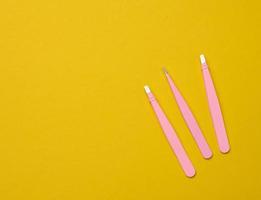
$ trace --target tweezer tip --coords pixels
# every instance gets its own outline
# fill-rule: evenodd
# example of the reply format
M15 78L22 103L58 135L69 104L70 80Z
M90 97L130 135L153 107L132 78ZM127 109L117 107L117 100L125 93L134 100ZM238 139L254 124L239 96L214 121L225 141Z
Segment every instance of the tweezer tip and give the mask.
M162 70L166 75L168 72L164 66L162 69Z
M149 86L147 85L144 86L145 91L147 94L151 92Z
M201 64L206 64L206 60L204 55L202 54L201 53L200 58Z

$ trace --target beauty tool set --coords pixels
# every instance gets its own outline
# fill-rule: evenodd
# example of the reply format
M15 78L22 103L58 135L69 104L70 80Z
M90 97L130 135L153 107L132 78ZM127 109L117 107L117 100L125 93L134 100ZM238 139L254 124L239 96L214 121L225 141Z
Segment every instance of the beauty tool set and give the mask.
M144 88L153 109L156 115L166 137L180 164L183 170L187 177L193 177L196 173L195 169L184 148L175 131L160 106L157 100L153 94L147 84ZM227 153L230 149L225 127L218 99L208 67L204 55L200 55L200 59L202 67L202 72L208 101L208 105L210 110L212 120L215 131L218 144L219 148L222 153ZM176 86L167 71L163 69L170 87L171 91L172 91L181 113L202 155L206 159L212 158L212 152L199 126L188 105Z

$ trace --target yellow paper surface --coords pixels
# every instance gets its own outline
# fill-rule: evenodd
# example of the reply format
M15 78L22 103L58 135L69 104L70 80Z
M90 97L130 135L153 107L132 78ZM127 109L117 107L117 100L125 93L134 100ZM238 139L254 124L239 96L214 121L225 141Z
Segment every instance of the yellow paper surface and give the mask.
M261 199L260 183L261 155L260 121L261 117L260 96L261 50L261 26L260 1L190 0L168 0L164 1L150 0L136 0L66 1L50 0L40 1L26 0L22 1L12 0L0 2L0 200L88 200L201 199L223 200L228 199ZM195 178L189 179L185 177L165 138L143 90L145 84L149 85L175 128L197 171ZM231 146L231 152L225 156L219 153L206 99L199 59L201 52L206 56L220 101ZM202 158L174 100L166 80L161 70L163 66L167 69L193 111L214 153L213 159L207 161Z

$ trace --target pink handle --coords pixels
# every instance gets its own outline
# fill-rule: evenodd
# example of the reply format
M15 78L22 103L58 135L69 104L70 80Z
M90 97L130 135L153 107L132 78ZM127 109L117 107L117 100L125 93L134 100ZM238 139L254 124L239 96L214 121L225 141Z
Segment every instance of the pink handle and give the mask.
M208 159L212 156L212 152L201 131L198 124L191 111L189 107L177 88L171 78L169 74L165 71L165 74L175 98L181 112L185 121L193 136L193 137L197 144L204 158Z
M148 96L152 106L156 114L162 128L168 141L174 152L179 162L183 169L183 170L188 177L193 177L195 174L195 170L183 147L178 137L175 132L164 113L156 100L154 96L150 91L149 93L147 93Z
M205 86L208 99L208 102L212 119L213 122L216 135L219 146L220 151L223 153L227 153L230 149L230 148L227 136L221 111L217 95L216 94L212 79L206 63L202 63L202 71L204 79Z

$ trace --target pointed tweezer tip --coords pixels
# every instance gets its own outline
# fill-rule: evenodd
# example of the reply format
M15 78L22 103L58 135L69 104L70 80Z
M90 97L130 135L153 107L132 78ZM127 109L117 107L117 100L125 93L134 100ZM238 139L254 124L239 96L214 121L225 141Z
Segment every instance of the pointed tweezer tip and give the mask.
M166 74L168 74L168 72L164 66L162 69L162 71Z

